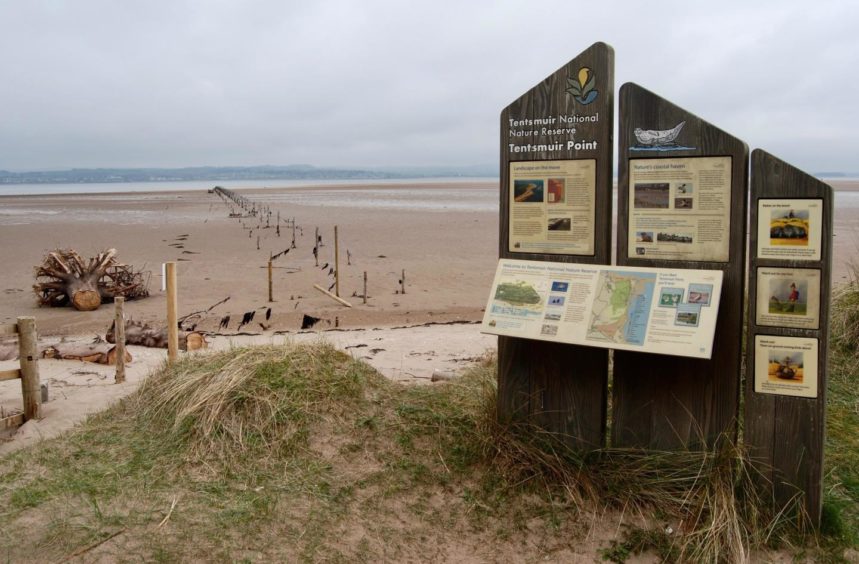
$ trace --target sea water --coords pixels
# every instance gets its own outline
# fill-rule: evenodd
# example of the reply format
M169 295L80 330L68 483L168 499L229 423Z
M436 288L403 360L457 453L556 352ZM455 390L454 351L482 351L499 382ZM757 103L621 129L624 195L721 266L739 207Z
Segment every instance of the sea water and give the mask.
M295 204L313 206L437 211L486 212L499 210L497 178L457 178L322 180L253 180L113 183L34 184L0 185L0 196L88 194L88 199L98 199L98 194L105 200L138 200L143 192L167 192L209 190L216 185L231 189L254 189L277 188L269 193L259 191L250 196L253 200L275 206L279 204ZM835 209L859 209L859 191L835 190ZM17 215L59 213L54 211L14 209L4 205L0 197L0 216L8 220ZM460 184L474 184L479 187L465 190L442 186L455 183ZM617 189L613 193L613 209L617 211ZM426 184L442 185L428 189L421 186ZM165 194L154 197L159 199L170 198Z

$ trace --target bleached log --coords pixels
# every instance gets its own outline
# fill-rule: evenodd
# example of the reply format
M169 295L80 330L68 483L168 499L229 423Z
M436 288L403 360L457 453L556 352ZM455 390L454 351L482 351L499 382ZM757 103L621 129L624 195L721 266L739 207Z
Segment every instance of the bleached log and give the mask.
M45 349L42 357L47 358L65 360L77 360L108 365L116 365L116 347L108 343L59 343ZM132 361L132 355L126 351L125 360L127 363Z
M154 327L144 323L128 319L125 324L126 344L144 346L152 348L167 348L168 336L167 329L162 327ZM179 349L184 350L194 350L207 348L208 344L203 333L179 331ZM113 322L106 334L107 343L115 343L114 329L115 326Z

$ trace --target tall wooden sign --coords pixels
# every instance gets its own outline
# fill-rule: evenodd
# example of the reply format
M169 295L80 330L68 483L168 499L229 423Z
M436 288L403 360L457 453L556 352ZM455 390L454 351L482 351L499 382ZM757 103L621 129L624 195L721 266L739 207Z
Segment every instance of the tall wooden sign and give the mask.
M635 84L627 83L620 88L620 99L617 264L665 268L720 269L724 274L713 353L710 360L622 351L614 352L612 446L663 449L705 447L725 433L735 437L738 414L745 277L745 227L748 187L748 149L746 144L685 110ZM662 313L680 325L696 318L702 308L712 307L711 289L699 284L677 289L679 300L666 306ZM670 330L662 330L658 338L670 343L673 337Z
M752 152L751 225L749 279L749 323L746 370L744 440L761 472L772 485L775 502L781 507L791 502L799 491L804 492L805 509L814 524L819 523L822 506L823 452L824 443L832 245L832 188L760 149Z
M604 43L596 43L510 104L501 114L500 258L595 264L609 264L611 259L614 50ZM499 337L498 412L502 418L526 418L566 437L571 446L581 449L595 448L604 444L608 358L607 350L509 337Z

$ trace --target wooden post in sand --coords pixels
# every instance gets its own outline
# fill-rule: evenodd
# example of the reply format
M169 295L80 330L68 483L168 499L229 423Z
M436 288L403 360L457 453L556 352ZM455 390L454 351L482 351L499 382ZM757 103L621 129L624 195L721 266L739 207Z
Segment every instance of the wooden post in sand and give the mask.
M363 304L367 304L367 273L365 270L363 273Z
M314 251L315 261L315 266L317 267L319 266L318 261L319 236L319 230L316 226L315 233L314 247L315 253Z
M401 275L400 283L400 287L401 285L400 292L401 294L405 294L405 272L403 268Z
M335 270L335 295L339 297L340 294L339 289L339 251L338 230L338 226L335 225L334 230L334 246L335 252L334 251Z
M116 365L115 380L116 383L124 383L126 378L125 371L125 347L126 343L125 334L125 322L123 309L125 298L120 296L114 297L115 309L115 318L114 322L115 340Z
M168 342L168 362L174 362L178 357L178 307L176 262L168 262L166 267L167 277L167 320Z
M267 264L268 291L268 301L273 303L273 278L272 274L273 270L272 257L270 252L270 257Z
M296 231L295 218L293 218L292 223L292 237L291 248L294 249L296 248Z
M24 420L41 419L41 396L40 381L37 361L38 357L37 335L34 317L17 317L17 324L19 347L20 367L24 412Z

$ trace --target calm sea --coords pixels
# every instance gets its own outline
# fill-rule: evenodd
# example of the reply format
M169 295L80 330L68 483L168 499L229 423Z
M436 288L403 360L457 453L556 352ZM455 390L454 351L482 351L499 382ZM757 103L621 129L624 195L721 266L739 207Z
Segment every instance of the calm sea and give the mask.
M260 180L204 181L76 184L25 184L0 186L0 196L29 195L96 194L123 194L127 197L143 192L166 192L208 190L216 185L231 189L287 188L270 194L256 193L252 199L273 204L290 203L328 207L368 207L381 208L462 211L498 211L497 178L456 178L332 180ZM835 190L835 209L859 209L859 191ZM426 190L416 186L422 184L473 183L482 187L472 190L464 191L453 189L437 188ZM362 186L353 190L337 190L330 187ZM614 194L614 209L617 209L617 190ZM2 204L0 200L0 215L3 215ZM290 188L302 189L291 193ZM832 183L837 186L839 179ZM491 182L495 186L485 186Z
M376 185L381 186L436 183L470 183L497 182L497 178L461 177L446 178L390 179L320 180L238 180L204 181L146 182L111 183L27 184L0 185L0 196L23 195L88 194L181 191L207 190L217 186L232 189L291 188L321 186L339 186Z

